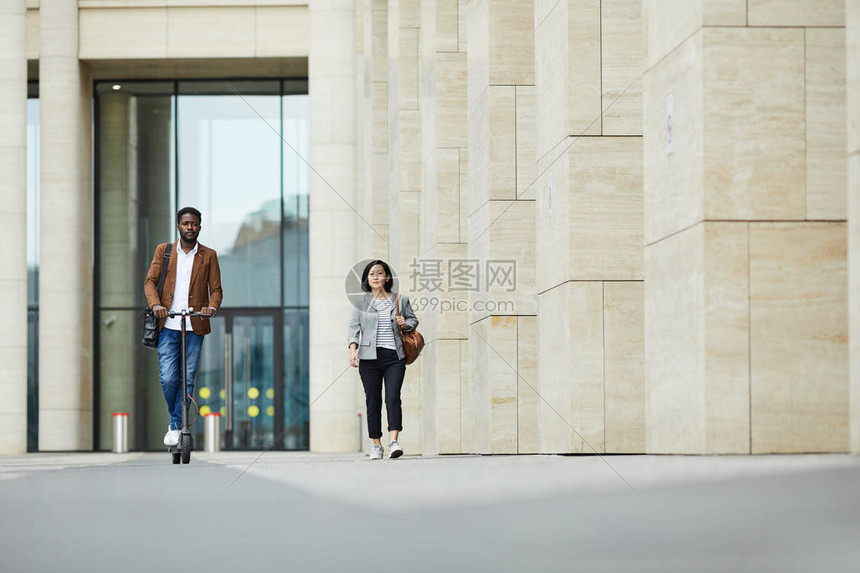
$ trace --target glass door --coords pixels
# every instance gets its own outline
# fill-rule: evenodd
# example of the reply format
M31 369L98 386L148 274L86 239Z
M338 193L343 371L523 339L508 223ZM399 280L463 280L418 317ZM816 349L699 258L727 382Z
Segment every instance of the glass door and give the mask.
M283 337L282 314L275 309L222 309L218 317L212 321L212 332L204 343L196 391L200 415L217 412L222 416L223 439L222 448L226 450L260 450L268 448L282 449L282 440L272 446L273 440L283 431L284 409ZM203 445L203 421L197 424L197 444Z
M226 320L225 355L225 366L230 368L228 377L225 381L225 395L231 397L226 406L225 429L225 449L255 450L276 447L271 443L283 428L283 397L283 366L280 340L276 340L282 332L277 311L256 310L249 314L230 313Z

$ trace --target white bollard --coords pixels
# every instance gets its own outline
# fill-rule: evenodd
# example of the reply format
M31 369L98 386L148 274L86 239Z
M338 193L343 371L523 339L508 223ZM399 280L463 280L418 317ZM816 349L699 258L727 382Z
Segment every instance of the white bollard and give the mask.
M204 451L210 453L221 451L221 414L217 412L210 412L204 416Z
M129 414L126 412L114 412L112 416L113 433L112 440L112 451L115 453L126 453L129 451L128 440L128 420Z

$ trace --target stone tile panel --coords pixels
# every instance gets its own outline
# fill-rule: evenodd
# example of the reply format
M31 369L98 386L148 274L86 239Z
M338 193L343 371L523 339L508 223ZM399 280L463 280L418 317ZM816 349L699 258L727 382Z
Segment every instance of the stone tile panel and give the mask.
M848 349L846 227L845 223L756 223L750 225L750 336L752 453L803 452L843 452L849 449L848 418Z
M645 453L645 448L644 302L644 282L603 282L604 356L604 393L606 453Z
M847 216L847 171L846 167L847 123L845 77L846 70L844 29L810 29L805 30L806 57L806 219L811 220L845 220Z

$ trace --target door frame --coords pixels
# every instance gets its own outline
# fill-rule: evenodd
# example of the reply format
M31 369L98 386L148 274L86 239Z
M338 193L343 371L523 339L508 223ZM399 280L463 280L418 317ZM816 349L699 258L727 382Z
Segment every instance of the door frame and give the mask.
M241 448L241 451L252 451L269 449L278 450L283 450L283 443L277 438L284 430L284 350L283 309L278 307L231 307L218 310L219 316L223 318L225 326L224 370L225 374L224 384L225 388L225 406L227 414L225 418L224 449L228 451L235 450L233 442L232 413L233 408L232 401L233 358L232 337L234 319L238 317L271 317L273 321L273 378L274 400L273 433L274 443L268 448Z

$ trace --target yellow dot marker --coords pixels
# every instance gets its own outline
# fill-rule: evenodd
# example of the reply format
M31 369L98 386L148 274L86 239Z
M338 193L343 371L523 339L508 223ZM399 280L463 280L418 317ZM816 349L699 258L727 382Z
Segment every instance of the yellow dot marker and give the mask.
M274 414L274 406L268 406L266 409L266 415L270 417L272 417Z
M266 397L269 399L273 399L275 394L274 391L274 389L270 388L266 390Z
M226 414L226 409L225 407L221 407L219 411L219 413L223 416L227 415Z
M250 399L255 399L259 397L259 391L256 387L253 387L249 388L247 393Z
M225 399L226 395L226 393L224 389L221 389L219 393L220 399Z
M208 415L211 411L210 407L206 405L202 406L201 405L199 412L200 416L204 416Z
M199 396L204 399L205 399L209 398L211 394L211 390L207 387L204 387L200 389Z
M253 418L258 416L260 412L258 407L254 405L253 405L248 408L247 412L249 416Z

